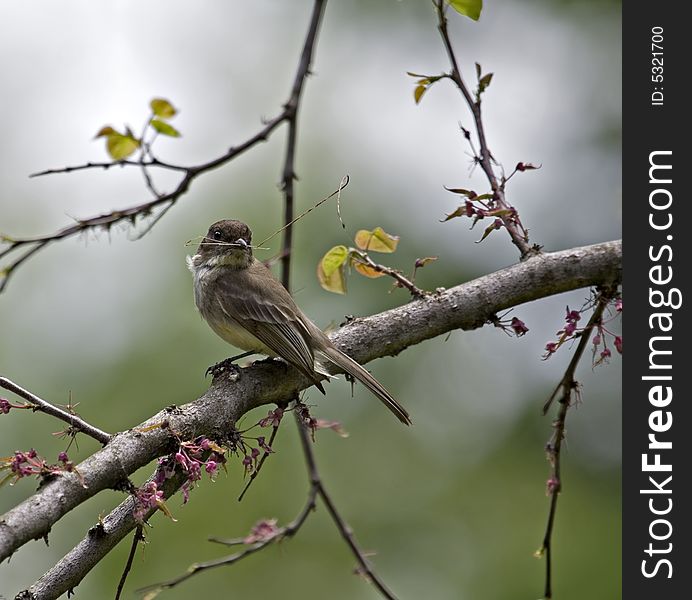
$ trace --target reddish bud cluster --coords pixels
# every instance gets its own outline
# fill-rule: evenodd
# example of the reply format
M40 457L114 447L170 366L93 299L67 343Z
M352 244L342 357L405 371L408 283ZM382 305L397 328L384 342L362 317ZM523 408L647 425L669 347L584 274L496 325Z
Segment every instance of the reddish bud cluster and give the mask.
M559 491L560 485L559 480L553 477L552 477L547 480L546 485L546 496L550 496Z
M25 452L17 451L12 456L0 459L0 470L8 470L9 472L4 478L0 479L0 485L10 481L12 485L22 478L34 475L41 478L57 475L63 473L73 472L77 474L84 485L83 481L73 462L69 458L66 452L59 453L58 458L58 463L54 464L50 464L43 458L33 448Z
M152 480L136 490L134 496L136 500L134 514L137 521L141 522L152 507L163 511L167 516L171 516L163 501L163 486L166 480L170 479L177 471L183 473L186 478L181 488L183 496L183 504L188 502L190 492L202 477L202 470L208 474L212 481L218 472L219 466L224 466L226 462L224 449L205 437L200 437L190 442L181 442L178 449L175 453L159 459L157 469Z
M265 542L272 539L281 533L281 529L277 525L277 519L266 519L258 522L253 526L250 532L243 540L243 544L252 544L260 542Z
M13 404L8 400L4 398L0 398L0 414L8 414L11 409L29 409L33 407L28 404Z
M517 337L521 337L527 333L528 333L529 329L523 321L517 317L514 317L509 321L505 319L497 317L493 317L490 321L493 325L502 329L506 333L511 336L512 332Z
M623 305L622 298L618 297L613 302L616 314L609 319L596 324L596 333L591 340L592 346L592 366L595 367L608 361L612 354L607 342L608 338L612 338L614 347L618 353L622 355L622 337L611 332L606 326L608 322L622 313ZM546 343L543 359L545 360L553 354L567 341L575 339L581 335L584 329L578 327L578 323L581 319L582 310L571 310L567 306L565 319L566 325L557 333L559 340Z
M163 490L160 490L156 481L151 481L146 483L135 491L135 499L136 503L133 515L137 522L142 523L146 515L150 508L163 510L165 506L163 498L164 494Z
M258 424L261 427L276 427L279 425L284 414L284 409L277 407L276 409L269 411L267 416L259 421Z
M510 323L510 326L514 332L517 337L520 337L526 334L530 330L523 321L516 317L513 317Z
M301 403L297 403L295 409L304 426L310 431L311 437L314 443L314 441L318 423L317 419L312 416L307 405Z
M536 166L531 163L518 162L515 168L516 171L523 172L530 170L540 169L541 165Z

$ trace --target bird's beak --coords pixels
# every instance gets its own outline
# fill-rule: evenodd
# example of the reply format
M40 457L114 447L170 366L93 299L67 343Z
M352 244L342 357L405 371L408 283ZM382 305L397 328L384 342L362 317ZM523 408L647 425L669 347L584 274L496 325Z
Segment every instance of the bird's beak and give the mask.
M247 248L248 246L247 242L242 238L240 238L236 240L236 242L234 243L243 248Z

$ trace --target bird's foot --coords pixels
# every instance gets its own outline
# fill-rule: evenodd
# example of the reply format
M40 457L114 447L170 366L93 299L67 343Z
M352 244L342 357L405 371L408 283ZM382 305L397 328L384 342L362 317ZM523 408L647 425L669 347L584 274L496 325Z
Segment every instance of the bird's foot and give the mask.
M239 373L239 368L234 362L253 354L253 352L245 352L245 353L235 356L227 358L207 368L205 372L205 377L211 374L213 380L224 373Z

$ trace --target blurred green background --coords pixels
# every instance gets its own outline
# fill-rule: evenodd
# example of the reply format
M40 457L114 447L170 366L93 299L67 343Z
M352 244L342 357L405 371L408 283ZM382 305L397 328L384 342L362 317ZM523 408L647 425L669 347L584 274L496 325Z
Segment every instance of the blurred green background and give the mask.
M383 578L402 599L536 599L542 594L544 562L532 556L542 540L547 513L545 446L552 422L539 412L570 357L566 347L546 363L540 360L544 345L562 327L565 306L580 307L588 293L584 290L516 308L531 333L515 340L492 328L435 339L368 366L411 412L416 426L405 430L359 385L352 400L345 382L331 384L326 399L310 391L315 416L342 421L350 438L320 431L316 449L326 484ZM162 159L189 165L215 157L258 130L260 118L274 116L289 93L311 8L311 2L128 1L0 4L0 51L2 56L0 232L18 236L48 233L78 218L142 202L147 195L137 170L95 171L28 179L32 171L107 159L102 141L90 140L102 125L142 127L150 98L164 95L182 110L172 123L184 134L181 140L160 139L154 148ZM459 93L441 81L415 106L410 72L435 73L448 69L429 1L330 2L300 114L297 197L302 211L335 189L344 173L352 177L342 200L345 233L329 204L297 224L292 285L299 305L321 326L341 322L345 314L368 315L407 301L402 290L389 294L390 282L351 277L346 297L323 292L314 277L317 260L332 244L348 243L357 229L378 226L403 238L391 264L407 271L417 256L441 257L419 273L422 288L448 287L516 262L516 251L502 231L477 245L481 230L468 231L468 220L438 221L458 203L442 186L485 188L479 169L474 171L458 123L472 125ZM285 137L282 129L271 140L199 181L149 234L135 243L127 227L54 244L21 267L0 299L0 373L55 403L77 402L83 418L109 431L128 429L166 405L187 403L205 391L204 369L233 352L205 326L194 309L184 243L219 218L241 218L261 240L281 225L279 182ZM620 3L488 1L479 24L451 14L450 29L466 79L472 81L474 60L496 75L483 100L490 149L509 171L518 160L543 164L541 170L514 177L507 192L535 241L551 251L620 237ZM555 531L555 591L560 600L620 597L620 357L604 368L582 365L583 402L568 415L564 478ZM291 422L282 427L272 457L242 505L235 501L243 483L237 462L213 484L204 481L184 508L178 496L168 503L178 523L154 516L145 553L138 555L126 591L177 575L193 562L220 556L224 549L205 541L209 535L238 537L262 517L290 521L303 504L308 484ZM332 599L377 598L377 594L353 573L354 562L321 506L297 537L233 567L204 574L160 597L174 599L192 596ZM0 567L0 594L10 597L33 582L83 536L87 528L123 498L119 493L100 494L54 526L49 547L33 541ZM46 416L15 411L0 418L0 454L33 447L52 460L65 444L50 434L61 426ZM110 554L76 590L79 598L112 598L129 549L129 540ZM26 480L0 490L0 513L32 493L36 483ZM96 445L81 437L72 458L83 459ZM172 189L171 176L159 173L160 189Z

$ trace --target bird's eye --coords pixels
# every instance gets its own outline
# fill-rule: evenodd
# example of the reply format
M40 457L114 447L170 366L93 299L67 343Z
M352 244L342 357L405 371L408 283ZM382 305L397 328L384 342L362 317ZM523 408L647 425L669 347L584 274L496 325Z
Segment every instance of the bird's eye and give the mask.
M217 241L222 239L222 232L219 230L215 230L212 235L214 240L218 240Z

